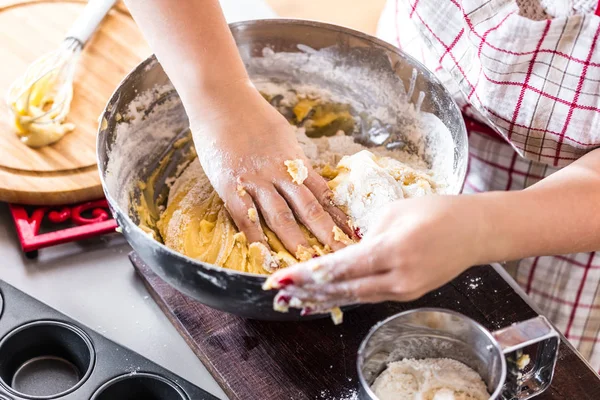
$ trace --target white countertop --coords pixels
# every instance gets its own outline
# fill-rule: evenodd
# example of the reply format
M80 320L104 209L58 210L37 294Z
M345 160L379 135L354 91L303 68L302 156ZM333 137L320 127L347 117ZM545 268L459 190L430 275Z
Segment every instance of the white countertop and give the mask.
M26 293L100 333L112 340L139 353L145 357L222 399L227 398L220 388L156 304L150 297L143 284L136 274L127 256L130 249L124 238L117 234L108 235L101 238L78 243L67 244L41 250L38 259L28 260L21 251L15 230L6 205L0 202L0 278ZM274 17L274 13L263 0L220 0L228 22L243 20Z

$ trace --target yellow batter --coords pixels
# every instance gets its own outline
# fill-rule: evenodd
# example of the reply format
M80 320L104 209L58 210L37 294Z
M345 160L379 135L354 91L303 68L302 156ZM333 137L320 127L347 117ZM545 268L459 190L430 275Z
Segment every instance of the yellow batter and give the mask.
M299 248L297 254L293 255L288 252L274 233L261 221L262 227L267 237L270 250L260 243L249 244L244 234L238 231L223 202L211 186L198 161L194 160L191 164L177 180L171 189L167 206L156 224L158 230L166 245L179 252L195 259L243 272L265 274L317 255L325 254L331 251L328 246L323 246L305 227L301 226L311 248ZM250 209L248 218L259 218L256 210ZM341 232L345 236L339 240L350 240Z
M75 124L64 122L69 111L73 93L72 85L66 81L61 69L69 67L61 64L57 65L55 69L47 73L43 72L49 67L48 63L56 61L52 53L40 59L29 68L26 73L14 82L6 96L13 115L13 123L17 134L21 141L30 147L37 148L49 145L58 141L67 133L74 130Z

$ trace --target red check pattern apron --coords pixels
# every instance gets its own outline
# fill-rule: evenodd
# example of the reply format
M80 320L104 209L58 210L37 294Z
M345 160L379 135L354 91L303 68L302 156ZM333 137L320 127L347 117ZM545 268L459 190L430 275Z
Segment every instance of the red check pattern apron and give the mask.
M471 193L495 190L518 190L526 188L600 146L600 20L597 0L389 0L379 23L379 36L410 54L434 71L454 96L466 117L470 141L470 162L464 193ZM596 370L600 368L600 252L524 259L506 266L509 272L544 312L589 361Z

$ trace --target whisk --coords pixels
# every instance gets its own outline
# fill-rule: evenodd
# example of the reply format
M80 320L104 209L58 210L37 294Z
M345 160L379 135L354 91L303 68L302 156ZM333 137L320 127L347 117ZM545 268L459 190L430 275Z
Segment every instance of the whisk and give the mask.
M63 123L69 111L73 94L73 81L78 59L85 44L93 34L100 23L117 0L89 0L84 10L72 26L59 48L35 60L19 78L9 88L6 99L12 115L17 133L23 143L31 147L42 147L53 143L59 140L68 132L76 128L72 123Z

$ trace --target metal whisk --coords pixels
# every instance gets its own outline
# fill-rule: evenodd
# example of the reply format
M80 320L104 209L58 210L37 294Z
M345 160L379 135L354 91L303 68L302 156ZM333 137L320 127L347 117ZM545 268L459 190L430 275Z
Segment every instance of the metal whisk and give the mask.
M73 80L76 67L79 56L85 44L92 35L104 17L116 2L116 0L89 0L83 12L75 22L67 34L65 39L58 49L39 58L32 63L21 77L12 84L8 91L6 100L12 113L17 134L25 144L31 147L42 147L53 143L59 140L68 132L74 129L74 125L64 121L69 111L73 93Z

